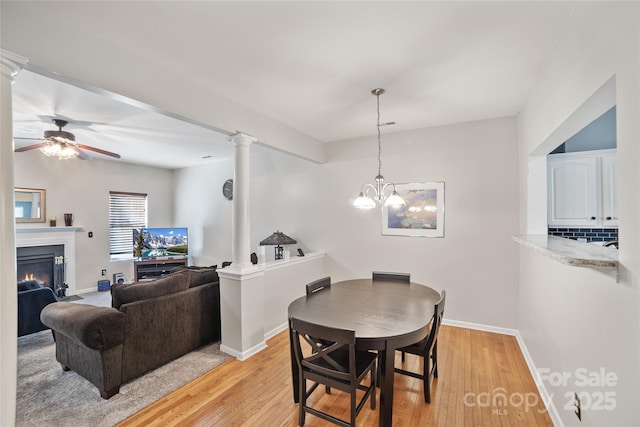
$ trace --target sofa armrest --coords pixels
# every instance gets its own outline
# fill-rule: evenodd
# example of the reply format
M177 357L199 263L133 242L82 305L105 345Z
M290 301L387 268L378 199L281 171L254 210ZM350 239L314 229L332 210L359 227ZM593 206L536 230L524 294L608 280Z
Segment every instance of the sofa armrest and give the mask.
M49 305L42 310L41 321L53 330L79 342L89 348L102 351L123 343L124 339L125 314L111 307L102 307L64 302L58 302Z

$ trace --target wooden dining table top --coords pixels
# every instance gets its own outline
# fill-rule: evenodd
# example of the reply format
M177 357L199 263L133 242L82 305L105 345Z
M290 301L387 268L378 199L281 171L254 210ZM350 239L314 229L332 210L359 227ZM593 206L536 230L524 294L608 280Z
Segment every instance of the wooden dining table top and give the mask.
M332 327L354 330L358 341L375 341L400 338L408 333L422 329L430 323L434 306L440 299L439 293L429 287L416 283L406 283L394 281L374 281L370 278L349 280L335 283L329 288L309 296L300 297L289 305L289 317L295 317L310 322Z

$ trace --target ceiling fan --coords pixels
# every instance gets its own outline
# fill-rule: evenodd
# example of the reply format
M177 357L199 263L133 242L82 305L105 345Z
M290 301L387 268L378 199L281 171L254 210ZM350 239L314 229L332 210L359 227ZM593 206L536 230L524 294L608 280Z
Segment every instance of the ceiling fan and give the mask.
M117 158L122 157L118 154L94 147L77 143L75 140L75 135L62 129L69 123L65 120L53 118L53 123L58 126L58 130L48 130L44 132L44 139L28 138L16 138L14 139L33 140L41 140L39 143L24 147L15 149L14 152L22 152L34 149L40 149L45 155L62 159L69 159L77 157L83 160L88 160L92 158L82 150L87 150L112 157Z

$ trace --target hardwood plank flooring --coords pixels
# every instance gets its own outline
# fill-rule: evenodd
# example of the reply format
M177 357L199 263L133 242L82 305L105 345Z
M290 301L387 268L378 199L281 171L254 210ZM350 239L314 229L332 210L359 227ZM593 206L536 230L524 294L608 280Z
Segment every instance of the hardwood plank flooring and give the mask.
M418 379L396 374L394 386L394 405L393 422L395 426L553 426L514 337L444 325L440 328L438 350L439 378L434 380L432 387L432 404L424 404L422 384ZM243 362L233 359L221 365L147 407L120 423L117 427L161 426L297 426L298 406L293 402L290 370L288 332L284 331L268 341L268 347L258 354ZM348 396L338 391L333 391L328 396L320 386L309 400L321 410L328 411L341 418L348 419ZM357 418L358 426L373 426L378 424L379 406L373 412L367 403ZM421 369L421 359L407 354L404 366L412 371ZM305 426L312 427L334 425L307 413ZM396 356L396 367L402 363L398 352Z

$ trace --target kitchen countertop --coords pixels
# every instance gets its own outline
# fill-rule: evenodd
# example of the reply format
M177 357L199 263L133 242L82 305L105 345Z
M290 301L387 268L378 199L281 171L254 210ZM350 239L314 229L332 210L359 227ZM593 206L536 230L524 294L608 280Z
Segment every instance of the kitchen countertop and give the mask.
M564 264L581 267L606 268L618 269L618 250L614 248L597 245L554 236L544 235L515 235L511 238L517 242L555 260Z

